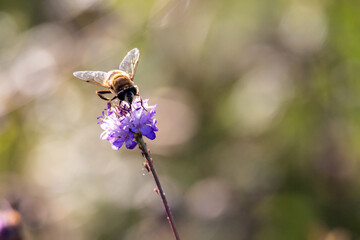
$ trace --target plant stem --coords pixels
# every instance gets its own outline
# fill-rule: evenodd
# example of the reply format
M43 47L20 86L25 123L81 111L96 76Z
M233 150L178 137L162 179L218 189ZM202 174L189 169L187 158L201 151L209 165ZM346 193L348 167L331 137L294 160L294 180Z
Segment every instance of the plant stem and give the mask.
M167 216L167 218L169 222L172 229L173 234L176 240L180 240L180 238L175 225L175 222L172 215L170 208L166 199L165 194L161 186L160 181L154 168L154 166L148 150L144 141L141 134L136 134L135 138L137 142L138 142L143 153L147 161L147 163L149 167L149 169L153 176L158 190L162 200Z

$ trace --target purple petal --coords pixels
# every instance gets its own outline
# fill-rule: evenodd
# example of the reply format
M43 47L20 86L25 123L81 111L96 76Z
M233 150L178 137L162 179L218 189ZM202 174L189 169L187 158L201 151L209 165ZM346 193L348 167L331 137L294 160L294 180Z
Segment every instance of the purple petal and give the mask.
M124 142L122 138L120 138L116 140L112 143L113 150L114 149L118 150L122 146Z
M130 131L131 130L133 132L137 132L138 130L138 128L136 127L131 127Z
M108 132L104 131L100 136L101 139L103 140L107 139L108 135Z
M140 130L141 133L146 136L146 134L147 134L153 131L153 130L150 126L146 125L142 125L139 130Z
M147 115L148 118L150 119L155 115L156 111L154 109L150 111Z
M147 125L143 125L140 129L141 133L145 136L151 140L155 139L156 137L156 135L151 127Z
M107 104L107 108L104 109L106 110L110 110L111 109L111 105L109 101Z
M150 118L148 118L148 113L147 115L145 114L144 114L142 115L141 116L139 120L138 119L139 123L139 124L144 125L142 124L147 124Z
M127 149L131 149L135 148L135 147L137 144L138 143L132 140L129 140L125 142L126 146Z
M158 127L156 126L157 120L156 119L152 119L151 123L151 127L152 127L154 131L158 131Z

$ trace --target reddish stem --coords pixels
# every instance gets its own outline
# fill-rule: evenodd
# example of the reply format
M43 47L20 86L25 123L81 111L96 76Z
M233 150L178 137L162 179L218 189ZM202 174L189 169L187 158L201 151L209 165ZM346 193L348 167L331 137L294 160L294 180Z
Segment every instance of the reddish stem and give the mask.
M162 200L167 216L167 218L169 222L174 236L176 240L180 240L180 238L175 225L175 222L172 215L170 208L166 199L165 194L161 186L160 181L155 170L153 163L148 150L144 141L141 135L136 134L136 140L139 144L143 154L147 160L148 168L152 174L154 178L157 188Z

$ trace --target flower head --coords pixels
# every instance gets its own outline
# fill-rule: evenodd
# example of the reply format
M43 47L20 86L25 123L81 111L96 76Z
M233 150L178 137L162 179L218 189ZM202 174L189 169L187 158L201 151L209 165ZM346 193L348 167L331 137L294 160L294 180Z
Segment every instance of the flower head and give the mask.
M117 150L125 144L126 148L132 149L138 144L135 140L135 135L140 133L151 140L155 139L156 137L155 131L159 131L156 125L157 121L153 118L155 114L155 109L156 105L152 106L147 106L148 99L144 99L142 102L139 100L134 101L131 107L123 106L112 106L109 104L102 113L102 116L97 118L101 120L99 123L101 128L104 130L100 137L101 139L109 141L112 145L112 148Z

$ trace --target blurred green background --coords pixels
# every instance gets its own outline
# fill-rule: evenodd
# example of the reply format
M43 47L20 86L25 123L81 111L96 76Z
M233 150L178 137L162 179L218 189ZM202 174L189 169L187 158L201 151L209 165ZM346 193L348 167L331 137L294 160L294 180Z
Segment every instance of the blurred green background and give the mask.
M138 149L113 151L108 142L99 140L101 132L96 119L107 105L93 93L99 88L75 79L71 72L81 70L114 70L128 51L135 47L139 48L141 55L135 79L143 98L150 98L150 104L157 104L158 133L155 141L147 141L173 212L182 239L271 240L341 240L360 239L360 149L360 81L360 2L356 0L253 1L249 0L172 0L127 1L75 0L2 0L0 5L0 192L2 201L9 203L21 214L23 239L74 239L78 240L143 239L160 240L173 238L159 198L153 191L155 182L142 166L144 161Z

